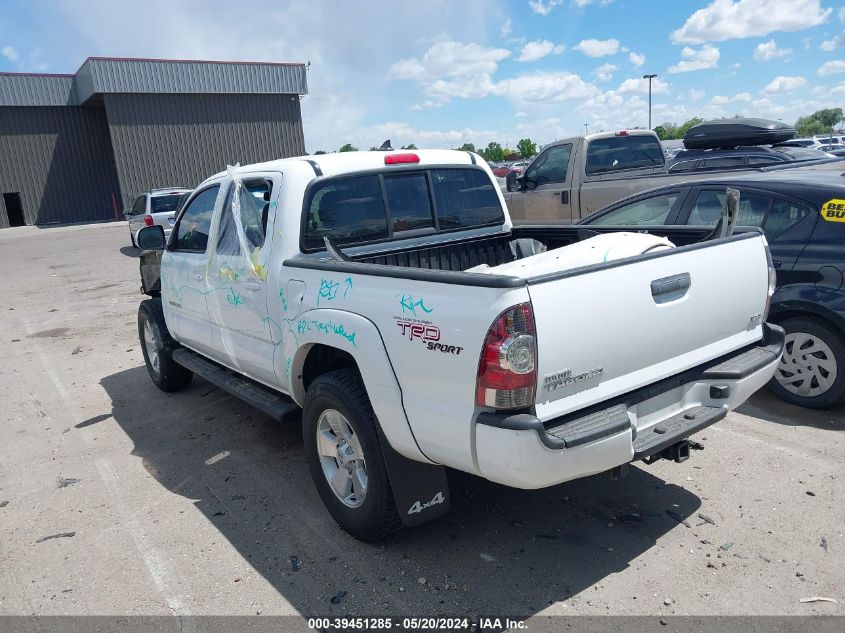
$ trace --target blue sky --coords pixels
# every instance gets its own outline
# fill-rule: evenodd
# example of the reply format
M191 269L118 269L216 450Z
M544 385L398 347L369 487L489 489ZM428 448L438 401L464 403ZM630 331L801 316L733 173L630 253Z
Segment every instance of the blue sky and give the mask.
M582 132L587 121L591 131L647 125L647 85L643 73L659 74L653 85L653 126L665 121L680 123L692 117L759 116L789 121L820 108L842 106L845 99L845 6L826 0L509 0L322 2L318 0L185 1L144 0L5 0L0 7L0 72L74 72L87 56L114 56L266 61L310 61L309 94L302 102L307 151L335 149L348 141L364 149L391 137L395 145L413 143L421 147L448 147L469 141L482 146L491 140L512 144L526 136L540 143Z

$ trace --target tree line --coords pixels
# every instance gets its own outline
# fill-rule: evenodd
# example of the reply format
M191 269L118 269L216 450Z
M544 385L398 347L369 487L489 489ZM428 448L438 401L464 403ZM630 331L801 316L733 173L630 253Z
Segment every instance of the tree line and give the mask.
M492 141L485 148L477 149L473 143L465 143L453 149L478 153L486 160L495 162L506 161L513 161L529 158L537 154L538 145L529 138L519 139L515 149L504 147L498 142ZM340 153L358 151L360 149L347 142L336 151ZM403 150L415 150L419 148L412 143L399 148ZM319 150L313 153L318 155L327 154L325 150ZM378 147L372 146L369 151L377 151Z

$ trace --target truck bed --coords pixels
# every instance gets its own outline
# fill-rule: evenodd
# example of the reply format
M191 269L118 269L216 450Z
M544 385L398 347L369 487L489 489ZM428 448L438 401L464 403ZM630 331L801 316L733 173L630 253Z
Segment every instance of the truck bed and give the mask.
M491 237L461 239L429 246L407 246L383 251L378 253L351 257L356 262L411 268L459 272L484 264L494 267L516 260L509 245L514 239L523 238L534 239L542 243L550 250L574 243L592 234L626 230L631 231L630 227L591 227L586 231L585 227L567 226L526 226L514 228L511 232ZM652 227L647 231L638 228L638 232L646 232L666 237L678 246L694 243L706 236L713 229L705 227L698 228L682 226L674 227Z

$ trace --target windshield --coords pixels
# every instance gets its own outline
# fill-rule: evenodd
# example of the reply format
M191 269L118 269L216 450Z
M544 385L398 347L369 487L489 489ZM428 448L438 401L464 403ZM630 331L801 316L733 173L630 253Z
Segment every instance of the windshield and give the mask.
M162 213L173 212L178 209L183 194L178 193L167 195L151 197L151 213Z

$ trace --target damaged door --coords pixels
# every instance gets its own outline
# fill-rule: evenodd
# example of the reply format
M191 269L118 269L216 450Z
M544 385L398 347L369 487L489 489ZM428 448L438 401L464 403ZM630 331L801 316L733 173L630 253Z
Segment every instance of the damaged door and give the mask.
M268 296L265 243L268 250L271 242L267 237L268 220L278 197L279 174L251 174L242 178L233 169L233 178L218 223L215 239L215 251L209 260L208 282L213 291L210 295L211 314L223 343L220 360L248 375L264 382L278 384L273 368L273 354L272 325L268 313Z

